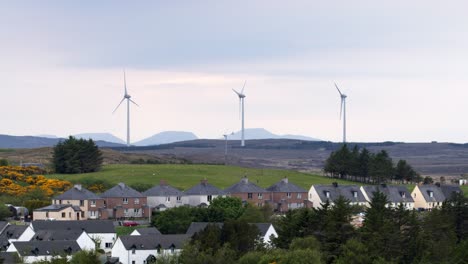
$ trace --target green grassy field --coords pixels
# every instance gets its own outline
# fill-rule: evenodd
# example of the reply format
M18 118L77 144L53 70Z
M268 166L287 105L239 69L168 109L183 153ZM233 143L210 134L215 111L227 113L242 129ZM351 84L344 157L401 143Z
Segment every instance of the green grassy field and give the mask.
M155 185L159 184L160 180L164 179L171 185L182 190L185 190L199 183L202 179L206 178L210 184L223 189L239 181L245 175L253 182L261 187L265 188L281 180L282 178L287 177L289 181L308 190L312 184L329 184L336 182L343 184L357 184L352 182L334 179L326 177L292 171L272 169L254 169L231 166L213 165L181 165L165 164L163 165L105 165L101 171L95 173L67 175L61 174L55 174L49 175L46 177L57 178L77 182L85 178L96 178L105 180L113 184L123 182L130 185L136 183L147 183Z

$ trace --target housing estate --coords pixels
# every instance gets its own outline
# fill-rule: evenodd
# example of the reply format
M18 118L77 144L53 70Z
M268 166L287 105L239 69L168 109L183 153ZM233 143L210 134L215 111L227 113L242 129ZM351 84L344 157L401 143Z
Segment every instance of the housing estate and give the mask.
M227 196L236 197L241 199L243 203L249 203L253 205L259 206L263 206L266 202L270 200L269 192L262 188L249 181L247 177L243 177L239 182L225 189L224 188L224 192Z
M100 195L100 197L104 199L104 205L107 217L103 218L104 219L111 218L120 219L132 217L140 218L144 217L151 218L151 210L147 204L147 198L139 192L130 187L123 183L120 183Z
M183 205L182 200L183 192L167 184L166 180L161 180L159 185L157 185L149 189L142 193L143 195L147 197L147 202L149 207L153 209L159 210L161 211L167 208L171 208Z
M197 206L209 206L210 202L215 198L224 194L224 192L218 188L208 183L207 179L204 179L197 185L189 189L184 192L184 196L182 197L184 205Z
M273 207L275 211L281 212L285 212L291 209L295 209L299 208L308 207L307 192L306 190L294 184L289 182L288 178L284 178L278 182L265 189L270 193L270 202Z

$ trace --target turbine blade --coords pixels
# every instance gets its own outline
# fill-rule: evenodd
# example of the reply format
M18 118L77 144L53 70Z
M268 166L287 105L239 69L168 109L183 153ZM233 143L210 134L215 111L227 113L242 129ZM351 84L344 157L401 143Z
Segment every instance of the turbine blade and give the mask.
M341 96L343 95L338 87L336 83L334 83L336 88Z
M125 69L124 72L124 83L125 95L128 95L126 85L126 78Z
M121 104L125 99L125 97L124 97L117 106L112 113L112 114L118 109Z
M131 102L137 106L139 107L139 105L131 99L129 99L130 101Z
M243 87L240 93L243 94L244 93L244 89L246 84L246 79L243 86Z
M232 89L238 96L242 95L234 89Z

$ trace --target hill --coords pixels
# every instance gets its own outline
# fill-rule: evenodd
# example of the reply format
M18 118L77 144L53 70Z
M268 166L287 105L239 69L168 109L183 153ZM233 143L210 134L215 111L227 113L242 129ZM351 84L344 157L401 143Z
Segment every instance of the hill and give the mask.
M166 131L154 135L152 136L137 142L133 145L140 146L147 146L164 144L168 144L170 143L184 141L193 140L197 139L197 136L191 132L177 131Z
M50 147L56 145L60 140L64 140L64 138L51 138L47 137L27 136L18 136L4 135L0 135L0 148L6 149L39 148L46 147ZM100 140L94 141L98 146L103 147L118 147L123 145L115 143Z
M288 134L284 135L279 135L272 133L269 131L263 128L248 128L250 129L245 129L244 134L246 140L261 139L291 139L309 141L319 141L321 140L317 139L311 137L299 135L292 135ZM239 131L234 133L234 134L229 136L229 139L234 140L240 140L241 138L241 131Z
M87 139L92 139L95 141L103 141L111 143L115 143L125 145L126 143L125 141L117 137L112 134L108 133L84 133L80 134L77 134L73 137Z

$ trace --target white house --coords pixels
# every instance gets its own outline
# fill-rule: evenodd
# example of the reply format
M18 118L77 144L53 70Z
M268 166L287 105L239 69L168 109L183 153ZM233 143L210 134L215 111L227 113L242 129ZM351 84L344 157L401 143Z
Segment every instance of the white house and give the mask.
M81 220L77 221L33 221L31 225L34 231L36 232L40 230L63 230L70 231L74 230L78 232L86 231L86 232L93 241L95 241L98 246L106 252L110 252L114 243L115 243L117 236L113 222L108 220Z
M155 260L160 256L166 254L179 254L184 244L188 241L189 237L188 235L141 235L139 236L120 236L116 242L112 249L112 257L119 259L120 263L125 264L135 264L146 263L150 260Z
M387 198L388 202L386 207L393 208L397 208L400 204L404 206L405 209L410 210L414 209L414 201L411 194L405 186L399 185L392 185L380 184L382 185L361 186L361 190L369 204L373 198L373 194L378 191L382 192Z
M147 235L161 235L161 233L157 228L153 227L148 227L150 228L139 228L134 230L130 235L134 236Z
M167 208L171 208L183 205L182 198L183 192L169 185L164 180L160 180L160 185L157 185L149 189L142 193L143 195L147 197L147 204L151 209L164 210Z
M182 198L183 204L194 206L208 206L213 199L224 194L223 191L208 183L206 179L201 181L201 183L191 188L184 192L184 196Z
M74 229L75 230L38 230L30 241L76 241L82 250L93 250L96 248L96 244L92 238L88 235L86 231L82 230L78 230Z
M321 208L322 204L328 201L332 206L334 203L334 201L340 197L347 199L351 205L355 205L366 206L368 205L367 201L363 193L359 187L355 185L338 185L336 182L331 185L312 185L308 193L308 198L314 208Z
M52 259L54 257L59 257L64 256L68 259L70 259L72 255L82 250L76 241L24 241L20 242L18 241L12 243L12 245L8 248L7 252L16 252L23 261L25 263L32 263L37 261L48 260Z

